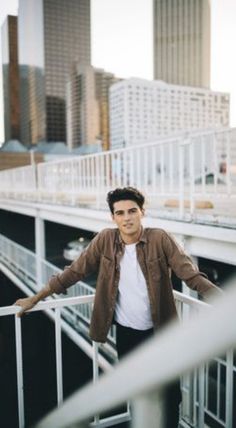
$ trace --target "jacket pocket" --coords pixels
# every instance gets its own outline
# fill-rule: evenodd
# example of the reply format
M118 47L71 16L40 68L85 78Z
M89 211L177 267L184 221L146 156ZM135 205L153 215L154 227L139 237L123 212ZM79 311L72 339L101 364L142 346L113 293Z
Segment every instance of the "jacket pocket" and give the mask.
M147 266L148 270L151 275L152 278L156 281L160 279L162 275L162 273L164 266L164 261L162 257L158 257L147 261Z

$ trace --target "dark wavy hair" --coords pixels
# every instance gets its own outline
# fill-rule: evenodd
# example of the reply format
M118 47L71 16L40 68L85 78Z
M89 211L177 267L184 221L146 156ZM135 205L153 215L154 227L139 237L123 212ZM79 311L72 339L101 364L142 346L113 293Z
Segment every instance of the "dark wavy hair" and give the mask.
M128 186L130 187L118 188L117 188L108 192L106 200L109 206L111 213L114 214L114 203L123 200L131 200L137 203L137 204L142 211L143 207L143 206L145 202L145 198L144 196L140 191L135 188Z

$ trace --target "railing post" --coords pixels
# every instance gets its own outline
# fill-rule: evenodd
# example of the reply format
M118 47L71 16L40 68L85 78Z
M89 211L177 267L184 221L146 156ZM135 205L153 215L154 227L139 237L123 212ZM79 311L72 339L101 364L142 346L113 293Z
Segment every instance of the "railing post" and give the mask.
M233 426L233 367L234 363L233 359L234 355L233 354L233 350L229 350L227 353L226 363L227 361L226 370L226 427L228 428L232 428Z
M101 187L100 182L101 184L100 173L100 167L99 156L97 155L95 160L96 164L96 197L96 208L99 209L100 207L100 199Z
M36 264L36 278L37 288L39 289L41 288L44 281L43 280L42 263L42 259L45 259L45 233L44 220L40 217L38 212L35 218L35 242Z
M131 423L132 428L141 428L145 427L152 428L165 428L165 415L164 396L162 392L156 391L152 391L138 397L133 400L131 405L132 425Z
M55 326L56 346L56 365L57 385L57 399L58 407L60 406L63 400L63 392L62 371L62 363L61 342L61 312L59 307L55 309Z
M179 145L179 215L180 219L182 219L184 215L184 146L181 142Z
M201 188L202 196L204 196L205 198L206 192L206 151L204 141L205 141L203 137L201 135L200 139L201 137Z
M199 406L198 411L198 428L204 428L204 399L205 393L204 395L205 381L205 369L203 364L202 366L200 366L198 373L199 378L198 379L198 388L199 392L198 397Z
M230 157L232 142L230 135L233 135L229 132L227 132L226 137L226 175L227 191L227 195L230 196L231 194L231 179L230 162L231 158Z
M17 380L18 402L18 410L19 428L24 428L25 424L24 409L24 401L23 372L22 351L22 345L21 324L21 318L17 317L17 315L15 315L15 332L16 348L16 352L17 374Z
M190 164L189 168L190 184L190 212L191 218L193 217L195 209L194 193L195 189L195 185L194 180L195 180L194 167L194 150L193 141L191 141L189 148L189 160Z
M95 383L98 381L99 375L98 356L98 343L93 341L93 382ZM94 418L94 424L99 423L99 415L95 415Z

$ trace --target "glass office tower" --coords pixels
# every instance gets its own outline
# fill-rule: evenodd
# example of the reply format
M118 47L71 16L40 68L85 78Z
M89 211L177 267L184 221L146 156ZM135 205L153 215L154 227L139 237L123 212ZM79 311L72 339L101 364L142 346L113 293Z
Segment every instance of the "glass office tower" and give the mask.
M169 83L190 86L209 88L210 80L210 0L153 0L154 50L154 79L163 80Z
M75 60L86 64L90 64L90 0L19 0L19 23L18 27L19 41L19 60L21 89L20 93L21 107L21 141L25 144L36 144L40 141L66 141L66 133L65 105L66 83L72 64Z
M18 60L17 33L17 17L8 15L1 29L2 43L2 60L3 82L4 111L4 119L5 141L12 139L19 139L20 137L19 101L19 83Z

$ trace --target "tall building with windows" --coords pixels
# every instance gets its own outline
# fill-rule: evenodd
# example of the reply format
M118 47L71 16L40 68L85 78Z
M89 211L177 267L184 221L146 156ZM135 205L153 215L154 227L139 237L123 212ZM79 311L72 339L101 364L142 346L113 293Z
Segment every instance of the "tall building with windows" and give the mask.
M109 113L109 87L121 79L116 78L113 74L89 65L82 65L77 62L74 66L67 84L67 101L66 105L67 127L67 144L70 149L83 145L89 145L98 142L101 144L103 150L108 150L110 146Z
M19 0L19 23L18 27L19 43L19 65L21 90L20 94L21 106L21 141L25 144L37 144L40 140L53 141L66 141L66 114L65 110L66 84L68 74L74 61L89 64L91 55L90 50L90 0Z
M2 41L2 60L3 82L4 112L4 119L5 141L12 139L20 139L19 95L19 82L18 59L17 27L17 17L8 15L1 29Z
M157 140L159 138L181 132L220 127L229 127L230 98L228 93L214 92L207 89L193 87L168 84L162 81L152 81L136 78L131 78L117 83L112 86L110 90L110 118L111 148L114 149L136 145Z
M208 88L210 85L210 0L153 0L153 6L154 68L154 79L163 80L169 83L175 84Z

